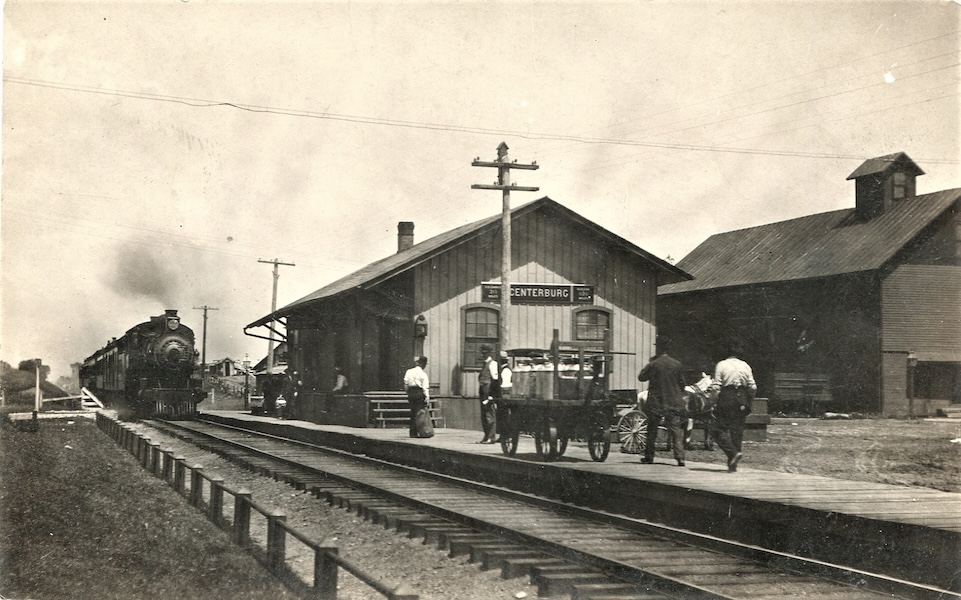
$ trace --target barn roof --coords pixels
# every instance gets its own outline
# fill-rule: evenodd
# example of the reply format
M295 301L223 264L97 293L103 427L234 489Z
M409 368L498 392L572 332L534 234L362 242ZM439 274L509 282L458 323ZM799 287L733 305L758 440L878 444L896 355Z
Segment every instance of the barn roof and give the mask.
M707 239L676 265L694 276L694 280L664 285L659 288L659 295L665 295L736 286L824 277L879 269L921 233L923 229L961 200L961 189L951 189L901 200L883 214L868 221L857 221L854 208L822 213L756 227L717 234Z
M896 153L879 157L868 159L846 178L847 180L856 179L867 175L871 175L884 172L892 168L897 164L901 164L908 170L913 171L915 175L923 175L924 171L920 169L906 153L902 152Z
M496 215L456 228L414 245L407 249L370 264L338 280L251 323L246 328L257 327L286 316L309 303L332 298L351 291L368 289L388 279L492 229L500 227L501 214ZM645 251L641 248L592 222L546 196L535 201L513 209L511 213L513 220L536 211L551 211L585 227L607 242L623 248L654 267L658 274L658 282L670 282L691 279L689 275L677 267Z

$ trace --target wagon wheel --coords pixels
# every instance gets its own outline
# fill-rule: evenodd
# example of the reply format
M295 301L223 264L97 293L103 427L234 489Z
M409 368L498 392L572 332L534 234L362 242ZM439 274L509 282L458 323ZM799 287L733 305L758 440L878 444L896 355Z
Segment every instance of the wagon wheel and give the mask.
M511 457L515 456L517 451L520 432L513 422L512 416L510 408L504 408L498 416L500 420L498 424L501 432L499 437L502 451L504 455Z
M538 457L548 461L556 460L559 456L558 451L558 442L557 427L555 421L551 418L543 418L538 424L535 434L535 446Z
M520 432L517 430L513 430L508 433L506 432L501 434L500 439L501 448L504 455L511 457L515 456L517 451Z
M591 458L597 462L601 462L605 460L609 454L610 446L609 432L612 419L608 412L595 414L592 420L591 429L588 438L588 447Z
M576 435L569 422L565 420L560 421L557 426L557 457L563 456L567 449L570 439L579 439Z
M646 444L647 424L647 419L645 414L638 410L631 410L625 414L619 419L617 427L618 436L618 440L621 445L621 451L626 453L639 454L643 452Z

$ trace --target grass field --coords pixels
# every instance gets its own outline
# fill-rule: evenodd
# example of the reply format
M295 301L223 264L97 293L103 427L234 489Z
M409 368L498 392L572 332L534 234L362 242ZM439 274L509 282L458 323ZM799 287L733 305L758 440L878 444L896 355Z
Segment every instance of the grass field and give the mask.
M41 420L38 432L28 432L6 425L0 434L0 594L5 598L98 599L158 598L184 599L234 598L247 600L293 598L291 594L200 513L171 492L166 484L141 470L138 463L96 428L91 419Z

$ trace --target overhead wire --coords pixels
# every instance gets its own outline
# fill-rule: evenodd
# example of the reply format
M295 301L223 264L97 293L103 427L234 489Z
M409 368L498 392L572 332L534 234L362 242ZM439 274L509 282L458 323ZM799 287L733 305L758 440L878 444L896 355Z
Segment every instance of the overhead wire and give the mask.
M832 159L840 158L863 159L864 157L843 154L763 149L735 148L711 145L656 142L533 132L516 131L467 126L460 126L413 121L288 109L220 101L195 99L146 93L106 89L6 76L4 81L26 85L116 96L178 103L199 107L231 107L252 112L321 119L344 121L365 124L490 135L512 135L526 139L545 140L568 140L591 144L601 144L689 150L707 152L784 156L795 156ZM930 159L926 162L933 162L944 159Z
M957 30L894 48L861 57L856 58L840 63L788 76L779 80L756 85L752 87L702 99L682 105L677 105L652 113L648 113L620 124L607 126L593 131L605 131L642 121L648 123L658 116L715 101L751 92L768 87L778 88L774 87L789 82L795 82L807 76L830 70L836 69L879 56L937 40L945 37L956 36L961 32Z
M898 104L842 116L837 118L824 120L824 115L849 109L851 107L844 107L819 114L815 117L804 117L782 121L767 125L768 129L762 133L748 137L744 136L732 139L730 143L738 143L758 139L813 127L823 126L828 124L851 119L865 117L883 112L939 101L958 96L961 92L916 101ZM602 168L608 168L636 161L652 155L648 149L625 157L594 162L584 170L593 171ZM776 126L811 120L817 118L817 122L786 129L769 129ZM934 164L959 164L958 160L930 159L917 159L923 162ZM900 98L906 96L915 95L919 92L909 92L895 97ZM952 85L956 85L956 80L933 89L938 89ZM890 101L891 97L879 101Z
M660 150L701 151L733 153L790 156L813 158L846 159L861 159L865 157L828 153L736 148L698 144L658 143L623 139L513 131L488 128L457 126L417 121L409 121L324 112L304 111L221 101L206 100L169 95L106 89L89 86L68 84L8 76L3 79L13 83L92 93L170 102L176 102L192 106L202 106L206 107L223 106L253 112L269 113L273 114L349 121L368 124L411 127L490 135L516 135L530 139L565 141L580 144L607 144L621 146L644 146ZM944 34L864 57L859 57L838 65L816 69L809 72L780 80L786 81L805 75L816 73L861 61L872 56L877 56L953 35L958 35L956 31ZM806 100L783 106L691 127L703 127L716 124L737 118L742 119L788 106L798 105L845 93L854 93L857 89ZM803 90L773 98L752 102L729 110L734 110L804 93L811 90ZM719 99L774 85L778 82L774 82L718 96L713 99ZM956 164L955 160L924 158L924 162ZM822 85L813 89L819 89L859 78L855 77L840 81ZM945 56L942 54L903 65L901 67ZM703 99L685 106L695 106L709 101L712 99ZM448 205L446 212L456 211L456 207ZM664 114L684 107L653 113ZM744 141L766 136L760 135L752 138L745 138L737 141ZM682 129L664 133L664 135L686 130ZM867 89L881 84L874 84L860 89ZM311 241L296 246L298 250ZM636 120L646 119L653 115L649 115ZM540 155L552 153L548 150ZM594 169L602 165L595 164Z
M265 253L286 252L283 250L266 250L250 244L243 245L254 252L237 251L203 245L198 245L198 241L210 243L226 243L234 246L234 242L226 242L164 230L120 223L113 223L86 218L78 217L72 219L52 217L48 214L43 216L10 206L8 201L4 207L4 215L28 220L43 225L59 226L58 233L64 233L64 226L70 231L85 237L95 237L120 242L126 245L140 244L162 247L177 247L205 253L210 253L230 257L254 260L261 257ZM319 260L340 266L356 266L364 264L356 258L328 256ZM151 235L136 237L109 234L102 224L118 230L127 229ZM309 261L301 264L319 268L329 268Z

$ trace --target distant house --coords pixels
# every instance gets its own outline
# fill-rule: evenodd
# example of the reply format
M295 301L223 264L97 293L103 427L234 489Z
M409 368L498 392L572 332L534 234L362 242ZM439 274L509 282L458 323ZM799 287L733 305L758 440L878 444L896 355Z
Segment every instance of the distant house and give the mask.
M868 160L847 177L855 181L855 207L711 236L676 265L695 278L659 287L658 322L660 332L672 338L683 360L708 368L723 356L725 339L741 337L759 382L759 394L772 398L772 412L781 409L860 411L889 415L928 414L961 401L961 188L916 195L915 179L924 172L903 152Z
M228 357L211 362L206 365L207 374L223 377L229 377L240 371L242 367L229 357Z
M279 342L273 349L273 358L271 370L269 374L282 374L286 372L288 359L288 346L286 342ZM252 367L252 373L259 376L268 374L267 369L268 358L266 355Z

